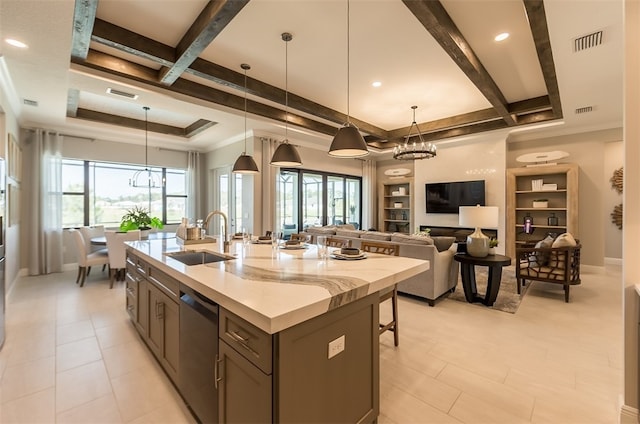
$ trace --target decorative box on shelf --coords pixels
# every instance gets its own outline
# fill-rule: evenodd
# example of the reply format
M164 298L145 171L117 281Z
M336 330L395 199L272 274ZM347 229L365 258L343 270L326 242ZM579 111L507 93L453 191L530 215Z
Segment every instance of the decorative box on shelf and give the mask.
M557 191L558 187L557 184L555 184L545 183L544 185L543 183L541 190L544 191Z
M537 200L533 200L533 208L547 208L548 206L548 201L545 199L539 199Z
M401 202L396 202L393 204L394 208L401 208L403 207L403 203Z

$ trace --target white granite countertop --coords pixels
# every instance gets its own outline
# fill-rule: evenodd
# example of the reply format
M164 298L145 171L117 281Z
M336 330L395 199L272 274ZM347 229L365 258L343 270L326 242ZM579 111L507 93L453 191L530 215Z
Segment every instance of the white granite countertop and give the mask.
M166 253L187 250L220 252L219 245L213 243L193 244L182 246L176 243L176 239L136 241L128 243L143 259L195 290L208 297L226 309L245 319L269 334L273 334L401 281L429 269L429 262L424 260L367 253L367 259L355 260L319 259L314 244L299 250L279 249L274 258L270 244L250 244L244 247L241 242L232 242L229 255L236 257L231 260L200 265L187 265L166 255Z

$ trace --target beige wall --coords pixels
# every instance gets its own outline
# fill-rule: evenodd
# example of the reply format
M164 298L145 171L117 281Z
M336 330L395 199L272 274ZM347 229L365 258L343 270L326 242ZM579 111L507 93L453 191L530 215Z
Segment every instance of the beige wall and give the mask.
M603 224L604 230L604 253L605 259L611 259L620 262L622 258L622 231L612 222L611 215L615 206L623 203L623 195L612 188L610 179L612 178L614 171L622 167L624 163L624 147L622 142L617 142L605 143L604 158L604 173L603 177L604 191L603 195L604 213L605 211Z
M507 167L519 167L523 165L515 160L521 154L559 150L569 152L569 157L561 161L575 163L580 167L579 180L579 232L582 245L581 258L581 263L586 265L603 266L605 254L605 220L609 213L609 205L605 205L605 192L610 190L603 177L605 173L605 158L606 146L609 142L619 142L622 138L621 129L552 137L542 139L508 143Z

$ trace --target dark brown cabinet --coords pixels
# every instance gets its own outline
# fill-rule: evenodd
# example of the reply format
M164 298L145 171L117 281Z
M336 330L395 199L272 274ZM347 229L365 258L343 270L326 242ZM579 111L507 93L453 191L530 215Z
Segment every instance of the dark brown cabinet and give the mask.
M219 346L218 369L219 376L218 387L219 418L221 423L267 423L272 422L272 376L265 373L222 340Z
M173 381L177 383L179 352L179 310L177 293L172 290L177 282L143 261L138 257L129 253L127 259L126 293L127 310L131 319L142 338L156 357L165 371Z

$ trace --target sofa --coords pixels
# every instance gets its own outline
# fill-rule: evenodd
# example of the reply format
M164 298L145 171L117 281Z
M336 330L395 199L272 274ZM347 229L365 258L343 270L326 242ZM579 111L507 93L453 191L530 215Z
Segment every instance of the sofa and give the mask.
M332 225L321 227L309 227L303 232L312 236L312 242L315 242L315 236L324 235L351 241L351 246L360 248L362 240L369 240L379 242L386 242L399 245L399 255L402 256L426 260L430 261L430 269L398 284L398 292L414 296L427 301L430 306L434 306L437 299L453 291L458 281L459 263L453 260L457 247L454 237L432 237L420 235L409 235L401 233L388 233L373 231L356 230L352 225Z

